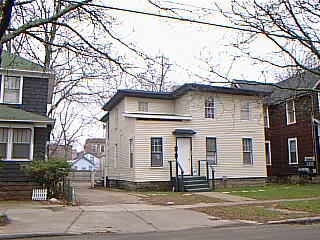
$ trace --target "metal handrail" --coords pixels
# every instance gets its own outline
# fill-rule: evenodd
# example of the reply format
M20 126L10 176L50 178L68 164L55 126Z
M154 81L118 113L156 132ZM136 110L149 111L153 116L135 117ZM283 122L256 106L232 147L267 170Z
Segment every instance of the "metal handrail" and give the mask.
M171 160L167 162L169 162L170 176L171 181L173 177L173 173L172 162L176 162L176 173L175 184L176 182L175 186L178 191L179 189L179 181L178 176L179 176L178 172L180 168L181 174L182 189L180 190L184 191L184 173L183 169L181 165L178 161L173 161Z
M198 176L200 176L201 168L201 162L206 162L206 176L208 181L209 179L209 171L208 160L198 160Z

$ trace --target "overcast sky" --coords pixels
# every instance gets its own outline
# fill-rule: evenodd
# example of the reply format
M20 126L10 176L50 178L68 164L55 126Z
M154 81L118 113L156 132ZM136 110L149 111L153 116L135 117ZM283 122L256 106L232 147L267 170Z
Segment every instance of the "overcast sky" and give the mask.
M238 54L230 45L239 38L238 32L231 30L209 26L166 19L162 19L148 16L110 10L110 13L117 18L119 24L113 27L113 32L124 41L129 43L133 43L142 51L152 56L161 55L167 56L173 65L168 76L169 80L180 84L188 82L199 82L204 80L197 76L202 76L214 81L223 81L215 75L210 73L210 67L223 74L227 74L229 79L240 79L264 81L275 81L270 67L255 63L251 61L245 60L233 62L233 55ZM216 11L215 3L222 7L227 9L230 2L229 0L212 1L200 0L172 0L170 1L160 1L176 7L185 8L193 11L179 11L180 16L200 20L216 23L229 25L231 24ZM143 11L167 14L166 12L161 12L150 4L145 0L114 0L108 2L108 6L112 6ZM271 52L272 46L267 42L261 39L252 46L252 51L258 55L265 55ZM99 131L86 131L84 136L81 140L82 144L86 137L102 137L104 132L101 128ZM99 117L104 114L97 105L97 109L90 109L90 114ZM199 8L208 8L208 14L200 14ZM122 49L115 50L121 54ZM267 72L267 74L262 74L262 72Z

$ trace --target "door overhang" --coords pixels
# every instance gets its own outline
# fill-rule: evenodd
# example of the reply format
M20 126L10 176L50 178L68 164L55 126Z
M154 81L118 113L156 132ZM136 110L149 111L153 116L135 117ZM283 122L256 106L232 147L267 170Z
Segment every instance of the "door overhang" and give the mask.
M171 133L174 135L193 135L197 133L192 129L176 129Z

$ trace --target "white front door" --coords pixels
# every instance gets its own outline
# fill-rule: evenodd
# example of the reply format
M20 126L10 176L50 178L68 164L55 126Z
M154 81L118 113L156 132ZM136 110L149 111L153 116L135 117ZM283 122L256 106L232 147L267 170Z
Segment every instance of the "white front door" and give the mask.
M177 138L177 160L182 168L184 172L184 175L191 175L191 138ZM178 174L181 175L181 171L179 167L178 172Z

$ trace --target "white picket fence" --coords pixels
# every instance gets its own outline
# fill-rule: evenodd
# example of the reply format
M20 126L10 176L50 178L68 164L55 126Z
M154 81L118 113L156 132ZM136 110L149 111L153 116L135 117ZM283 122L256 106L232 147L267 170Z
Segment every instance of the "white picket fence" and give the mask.
M39 201L43 200L47 200L47 189L33 189L32 196L32 200Z

